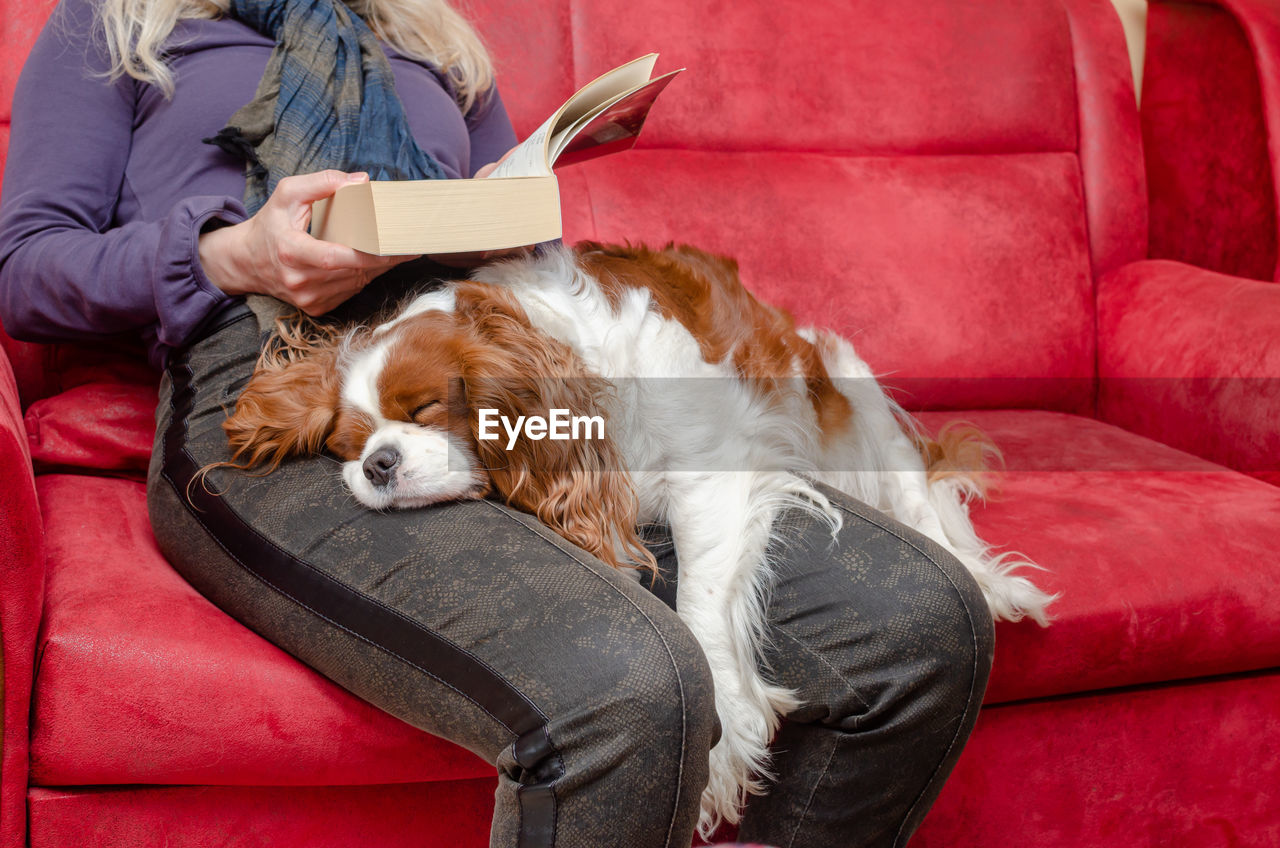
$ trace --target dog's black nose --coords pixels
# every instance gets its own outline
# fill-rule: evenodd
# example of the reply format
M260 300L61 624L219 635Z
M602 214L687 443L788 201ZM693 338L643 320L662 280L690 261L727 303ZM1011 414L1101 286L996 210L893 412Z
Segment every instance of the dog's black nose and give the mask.
M401 454L394 448L385 446L378 449L368 456L363 463L363 472L367 479L377 486L385 486L394 477L395 469L401 461Z

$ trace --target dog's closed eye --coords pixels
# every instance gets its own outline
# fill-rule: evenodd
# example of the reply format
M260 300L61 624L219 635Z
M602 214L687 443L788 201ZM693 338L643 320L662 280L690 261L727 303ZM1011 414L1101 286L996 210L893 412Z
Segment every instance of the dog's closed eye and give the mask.
M436 413L441 405L441 400L434 399L418 405L412 412L410 416L411 420L420 425L425 425L429 423L428 419L434 418Z

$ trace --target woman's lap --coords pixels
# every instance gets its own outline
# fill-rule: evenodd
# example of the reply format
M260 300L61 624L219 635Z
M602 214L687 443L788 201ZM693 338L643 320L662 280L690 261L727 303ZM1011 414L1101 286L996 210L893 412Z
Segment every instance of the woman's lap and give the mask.
M164 553L196 588L251 628L362 697L413 724L470 748L498 766L501 782L495 828L522 832L522 845L554 844L538 837L560 829L558 844L574 844L563 822L579 833L620 834L636 844L664 844L668 835L690 831L714 729L708 671L695 642L672 611L630 579L573 548L532 518L487 501L455 503L413 512L373 513L346 495L335 464L320 457L295 461L262 478L215 470L204 482L188 482L197 468L227 458L219 423L254 358L256 331L251 316L198 343L172 366L162 391L159 433L149 488L152 522ZM649 824L618 819L623 794L598 791L611 771L632 787L660 781L645 794L658 809Z
M591 844L616 837L638 845L676 844L691 827L715 729L709 674L699 649L673 612L635 582L573 547L531 518L488 501L454 503L419 511L379 513L364 509L345 492L336 462L318 457L292 462L261 478L220 470L207 478L217 497L186 481L202 465L227 458L221 422L257 358L257 328L250 316L214 333L178 359L165 382L150 490L153 524L164 551L193 585L241 621L344 686L416 726L469 747L499 766L494 844ZM911 832L945 776L972 722L989 663L990 621L973 623L975 587L951 560L916 535L842 496L847 521L838 546L799 516L787 520L787 543L777 549L780 577L770 609L775 674L808 702L787 727L778 766L786 785L752 804L743 832L776 842L799 836L796 845L858 844L845 803L877 825L864 830L869 844L892 844L891 830ZM619 815L619 803L652 821ZM919 761L903 769L904 755Z

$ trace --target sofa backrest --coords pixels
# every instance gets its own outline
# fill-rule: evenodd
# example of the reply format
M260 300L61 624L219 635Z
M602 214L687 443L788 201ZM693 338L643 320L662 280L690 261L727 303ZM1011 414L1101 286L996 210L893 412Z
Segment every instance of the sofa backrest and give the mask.
M1145 250L1145 195L1136 107L1122 27L1109 0L991 0L981 3L939 3L934 0L807 0L802 1L630 0L615 3L544 0L533 16L522 0L476 0L474 13L499 63L499 80L520 131L532 129L579 84L633 56L660 51L659 69L688 68L657 104L637 150L563 171L567 239L686 241L737 257L750 288L801 317L848 335L879 374L908 389L905 403L935 406L1029 406L1088 411L1094 375L1093 272L1141 257Z
M1280 33L1274 31L1274 13L1267 5L1218 0L1214 3L1161 1L1150 3L1141 117L1149 183L1150 257L1170 259L1235 276L1271 281L1280 279L1277 209L1276 139L1280 124L1273 105L1280 100L1280 82L1272 68L1280 48Z
M689 68L659 101L636 151L565 169L561 175L566 238L691 243L738 258L747 284L761 296L788 307L804 322L827 326L849 336L874 369L905 390L908 406L1028 406L1089 412L1094 374L1093 277L1099 270L1143 256L1146 236L1145 197L1136 111L1122 29L1108 0L992 0L982 3L938 3L934 0L807 0L786 4L770 0L592 0L473 0L469 11L496 58L503 96L522 136L535 127L578 86L617 64L651 51L662 53L658 69ZM5 133L12 79L49 1L9 6L0 78L0 134ZM18 368L21 383L37 379Z

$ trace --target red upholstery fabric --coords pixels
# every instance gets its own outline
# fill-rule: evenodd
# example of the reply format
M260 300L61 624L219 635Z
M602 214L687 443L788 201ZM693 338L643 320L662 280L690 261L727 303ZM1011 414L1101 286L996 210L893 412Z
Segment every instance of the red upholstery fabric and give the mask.
M24 409L39 400L52 397L60 392L90 383L111 384L123 383L141 387L154 393L159 377L148 365L140 343L137 339L120 338L88 344L38 344L14 341L0 330L0 345L9 357L19 384L19 392Z
M31 451L37 471L70 467L145 474L151 451L157 391L152 386L123 382L96 382L83 385L37 401L28 408L24 418Z
M1100 412L1104 418L1127 428L1280 485L1280 290L1278 285L1223 275L1165 260L1132 264L1103 278L1099 284L1099 334Z
M989 712L918 841L919 845L1276 843L1276 678L1187 679L1280 666L1279 490L1112 426L1061 412L1091 413L1097 389L1095 357L1125 376L1185 376L1196 363L1235 364L1270 332L1247 287L1135 266L1103 279L1104 313L1094 314L1094 280L1144 253L1146 221L1133 99L1119 25L1108 0L1002 0L978 4L660 0L588 4L559 0L491 0L475 6L517 129L525 135L587 78L633 55L660 49L663 68L690 67L657 109L638 150L562 173L566 236L690 241L740 257L748 284L809 320L845 331L911 407L962 408L1001 443L1009 462L1002 498L974 511L981 532L991 541L1020 548L1049 569L1040 580L1063 593L1054 627L1000 626ZM488 765L365 705L212 609L157 555L137 480L81 473L41 475L38 512L18 391L41 468L136 472L151 431L145 408L156 379L128 351L12 345L1 339L18 375L17 391L0 366L0 576L5 712L0 845L22 845L28 795L31 845L479 845L485 843L493 786ZM1186 446L1247 444L1266 404L1209 405L1202 425L1180 398L1107 393L1101 399L1111 420ZM9 88L50 0L6 8L0 74L0 156L7 136ZM1232 0L1264 64L1273 55L1264 0ZM1257 154L1259 117L1233 93L1231 118ZM1230 222L1232 203L1252 215L1235 190L1218 193L1204 212ZM1263 64L1258 97L1266 105L1280 72ZM1068 694L1159 681L1147 690ZM38 625L42 655L30 698ZM1171 139L1189 136L1167 115ZM28 752L26 705L35 704Z
M1218 0L1235 15L1244 29L1254 51L1259 83L1263 100L1262 113L1267 132L1267 143L1272 179L1269 185L1276 199L1276 205L1280 205L1280 183L1276 182L1280 144L1280 10L1272 0ZM1270 278L1280 280L1280 266ZM1275 243L1276 235L1273 230L1271 242Z
M3 740L3 755L0 759L0 845L18 845L23 837L24 797L28 771L28 717L37 631L40 624L44 582L44 539L25 433L23 429L17 387L7 361L0 357L0 647L2 654L0 689L4 697L3 723L0 736Z
M1093 401L1090 239L1105 265L1141 257L1145 239L1144 194L1133 93L1117 18L1108 5L1075 4L1070 15L1052 4L952 6L940 16L934 3L831 2L778 5L646 2L573 7L573 27L593 36L578 43L571 68L579 84L623 57L661 47L663 67L689 67L640 139L646 151L597 161L574 171L584 173L591 220L566 221L566 238L686 240L737 256L755 290L808 318L858 336L860 349L876 368L911 384L910 404L944 407L1029 406L1088 412ZM784 69L748 48L762 31L770 33L765 52L790 57ZM1086 228L1078 212L1085 203L1099 217ZM1097 114L1085 129L1077 113Z
M1273 179L1269 185L1280 203L1280 184L1275 181L1280 150L1277 146L1280 135L1280 9L1273 0L1216 0L1219 4L1233 13L1245 31L1254 52L1259 84L1263 100L1262 115L1267 129L1268 149Z
M30 806L31 845L95 848L142 848L149 845L170 848L456 848L483 848L488 845L488 823L493 803L494 779L438 783L351 787L219 787L127 788L104 790L33 790Z
M1275 279L1277 258L1277 231L1275 181L1254 47L1236 17L1225 8L1197 3L1154 1L1149 6L1141 118L1150 194L1150 257L1172 259L1226 273L1259 279ZM1270 109L1280 108L1280 102L1272 101Z
M0 13L0 34L4 48L0 61L0 171L2 171L7 155L13 91L22 63L50 11L55 4L55 0L33 0L22 3L6 3ZM51 348L14 341L0 329L0 347L8 358L17 378L19 391L25 405L35 399L51 393L49 377L52 370L46 367L46 360Z
M1271 725L1280 687L1274 674L987 709L954 775L912 845L923 848L979 845L989 848L1024 846L1028 835L1052 830L1057 844L1112 848L1148 845L1224 846L1273 844L1280 836L1270 812L1278 803L1280 753L1271 739L1259 739L1255 729ZM445 784L324 788L223 787L129 788L106 790L32 790L32 845L89 845L125 848L164 844L174 848L216 845L285 848L296 846L481 846L487 844L487 805L491 805L491 781ZM1240 811L1230 821L1215 813L1223 808ZM1042 799L1054 799L1051 813ZM1190 731L1170 734L1171 726Z
M1269 0L1215 0L1216 9L1181 3L1159 4L1152 9L1152 37L1148 45L1147 88L1157 95L1149 107L1144 103L1145 134L1151 147L1152 215L1161 219L1160 250L1152 256L1176 258L1235 274L1273 280L1277 278L1277 222L1276 139L1280 137L1280 11ZM1158 138L1165 128L1177 129L1179 141ZM1203 222L1206 232L1196 232Z
M1140 140L1140 124L1134 106L1136 99L1128 63L1128 49L1113 5L1089 0L1064 0L1071 28L1079 111L1079 152L1087 209L1092 265L1095 275L1146 256L1147 230L1146 180Z
M49 576L32 752L33 779L45 786L120 783L296 784L413 782L487 775L488 767L464 751L413 730L340 690L239 626L195 593L158 555L148 529L142 487L136 482L67 475L43 475L39 487L48 527ZM992 543L1015 545L1049 570L1041 579L1046 588L1063 590L1051 629L1001 625L990 702L1280 665L1280 588L1274 580L1274 551L1280 548L1280 491L1108 425L1075 416L1033 411L974 411L962 415L985 429L1003 447L1009 468L999 499L976 511L979 528ZM933 428L954 415L933 412L922 417Z
M86 785L111 783L284 784L398 783L471 778L492 773L488 766L464 750L418 731L358 699L298 663L209 604L166 563L156 549L147 519L143 486L137 482L76 475L42 475L38 481L49 541L49 576L36 699L39 706L32 732L32 781L44 785Z
M13 92L23 59L28 53L56 0L30 0L30 2L6 4L3 10L3 18L0 22L0 30L3 34L6 58L0 65L0 123L8 125Z
M1032 411L973 411L958 416L981 427L1003 451L1007 465L996 498L974 512L975 524L986 541L1025 553L1048 571L1035 577L1046 590L1063 593L1051 609L1055 622L1046 630L1027 625L998 625L996 662L986 700L991 703L1280 666L1280 581L1276 580L1280 543L1280 490L1112 426L1084 418ZM957 415L927 413L921 418L932 428Z
M815 0L803 3L723 3L716 0L633 0L627 3L572 4L575 31L583 35L574 46L573 71L579 85L625 58L659 49L663 68L688 67L642 139L645 146L696 150L817 152L856 155L999 153L1073 151L1076 147L1076 106L1072 75L1072 44L1062 10L1053 4L995 0L979 4L954 4L942 16L933 0L899 0L891 5L871 0Z
M49 396L56 392L57 376L49 362L56 350L56 346L27 343L14 340L0 329L0 348L4 353L17 382L19 399L24 408L36 399Z
M1280 736L1276 732L1276 704L1280 702L1280 674L1272 673L1021 704L985 710L955 772L911 845L915 848L1024 848L1027 844L1121 848L1140 846L1184 846L1188 848L1227 848L1280 845Z
M1087 235L1079 210L1083 202L1077 158L1061 153L981 156L839 157L811 154L637 151L580 166L587 180L594 227L589 233L566 231L566 235L664 242L675 238L738 257L746 283L761 296L792 309L802 321L817 322L855 339L861 355L896 384L911 381L913 407L1028 406L1087 412L1093 403L1093 323Z
M463 7L489 47L495 63L498 84L504 93L504 101L518 136L525 139L578 88L572 72L576 49L573 42L573 5L567 0L537 0L536 19L528 0L486 0L482 3L469 3ZM595 73L601 73L634 56L620 57ZM659 48L652 45L643 52L651 52Z

